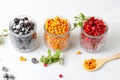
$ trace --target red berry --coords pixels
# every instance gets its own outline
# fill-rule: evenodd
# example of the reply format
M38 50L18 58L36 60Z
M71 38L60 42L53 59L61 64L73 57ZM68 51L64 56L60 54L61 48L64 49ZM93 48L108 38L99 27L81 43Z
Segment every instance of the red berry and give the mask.
M92 17L85 22L83 23L85 23L83 27L84 31L88 34L94 36L98 36L103 34L104 33L105 33L106 28L107 28L103 21L100 19L94 18L96 17Z
M63 75L61 74L59 74L59 78L63 78Z
M44 67L47 67L47 64L44 64Z

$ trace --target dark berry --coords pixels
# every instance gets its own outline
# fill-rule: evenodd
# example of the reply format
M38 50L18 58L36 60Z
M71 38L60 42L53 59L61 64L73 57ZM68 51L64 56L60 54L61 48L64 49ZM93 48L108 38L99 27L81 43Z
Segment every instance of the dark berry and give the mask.
M36 58L32 58L31 62L34 64L37 64L39 62Z
M21 19L15 18L14 21L16 25L18 25L20 20Z
M27 27L25 23L21 23L20 26L26 28Z
M44 67L47 67L47 64L44 64Z
M9 78L13 80L15 79L15 76L14 75L10 75Z
M2 69L4 72L8 72L9 71L7 67L6 69L5 65L3 68L2 66Z
M34 28L34 24L32 23L29 28L31 29L29 30L33 30Z
M59 74L59 78L63 78L63 75L61 74Z
M94 17L92 17L85 22L83 23L85 23L83 27L84 31L88 34L93 36L97 36L101 35L105 32L106 28L106 26L103 21Z
M29 26L32 24L29 22L27 22L26 25Z
M28 18L26 17L24 17L24 20L28 20Z
M6 72L4 75L3 73L3 78L9 78L9 76Z

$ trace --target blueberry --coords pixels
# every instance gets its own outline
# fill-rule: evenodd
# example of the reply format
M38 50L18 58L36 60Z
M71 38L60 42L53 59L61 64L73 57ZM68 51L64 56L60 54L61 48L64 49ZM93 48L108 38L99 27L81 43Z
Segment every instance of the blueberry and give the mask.
M23 35L23 32L19 32L19 35Z
M16 29L20 29L20 25L16 25Z
M2 66L2 69L4 72L8 72L9 71L7 67L6 69L5 65L3 68Z
M15 78L15 76L14 75L11 75L10 74L9 79L14 80Z
M4 75L3 73L3 78L9 78L9 76L6 72Z
M14 21L16 25L18 25L20 20L21 19L15 18Z
M24 17L23 19L20 20L25 21Z
M39 62L36 58L32 58L31 62L34 64L37 64Z
M29 26L32 24L29 22L27 22L26 25Z
M33 22L30 26L30 30L33 30L34 29L34 25Z
M25 28L23 28L20 30L24 32L25 30Z
M28 18L26 17L23 18L26 20L28 20Z
M21 23L20 26L25 28L26 26L26 24L25 23Z
M14 33L18 34L20 32L18 30L14 30Z

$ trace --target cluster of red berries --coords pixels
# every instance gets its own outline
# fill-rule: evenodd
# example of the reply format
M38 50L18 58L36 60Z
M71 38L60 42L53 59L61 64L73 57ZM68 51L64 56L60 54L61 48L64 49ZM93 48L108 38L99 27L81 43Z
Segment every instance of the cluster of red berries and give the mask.
M103 20L93 17L92 17L88 19L86 19L88 20L84 22L83 28L84 32L85 32L90 35L95 36L99 36L105 33L107 29L107 27L103 21Z

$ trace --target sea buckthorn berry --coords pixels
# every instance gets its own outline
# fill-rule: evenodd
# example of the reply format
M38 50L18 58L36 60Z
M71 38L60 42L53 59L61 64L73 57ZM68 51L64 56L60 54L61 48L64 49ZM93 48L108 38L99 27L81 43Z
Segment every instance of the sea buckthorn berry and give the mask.
M84 63L84 67L85 69L89 69L90 70L95 68L96 66L96 60L92 58L93 59L88 60L85 60Z
M19 59L21 60L19 61L26 61L27 59L21 56Z
M45 31L45 34L44 35L45 41L48 47L54 50L58 49L63 50L65 50L68 46L69 48L69 42L70 30L70 26L67 19L62 18L58 16L54 17L56 18L47 19L45 23L45 29L44 27Z
M81 53L82 52L78 51L77 54L80 55Z

